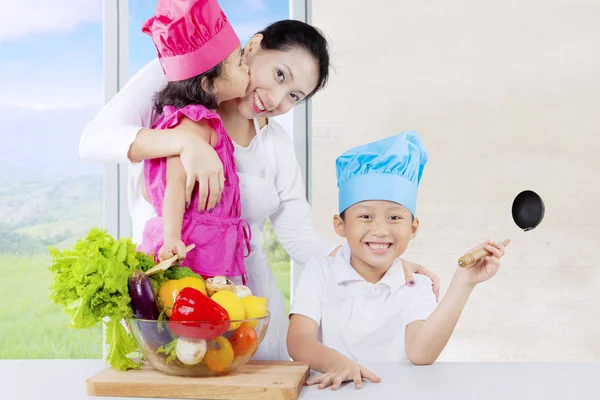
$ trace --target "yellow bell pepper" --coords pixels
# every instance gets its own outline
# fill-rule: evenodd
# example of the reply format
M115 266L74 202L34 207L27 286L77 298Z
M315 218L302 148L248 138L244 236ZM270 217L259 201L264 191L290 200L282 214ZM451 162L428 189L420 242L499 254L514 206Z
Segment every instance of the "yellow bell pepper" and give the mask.
M159 302L164 310L167 317L171 318L172 309L178 294L184 287L190 287L198 290L206 296L206 289L204 281L201 279L193 277L186 277L175 280L169 280L160 287L158 295L159 299Z

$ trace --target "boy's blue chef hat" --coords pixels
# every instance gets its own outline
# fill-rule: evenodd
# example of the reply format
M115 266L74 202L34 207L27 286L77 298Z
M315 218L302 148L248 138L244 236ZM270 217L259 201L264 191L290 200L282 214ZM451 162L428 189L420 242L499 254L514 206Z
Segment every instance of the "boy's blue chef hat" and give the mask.
M425 146L416 132L408 131L394 136L356 147L345 152L336 161L337 177L339 192L339 210L340 214L349 207L360 202L370 200L385 200L395 202L407 208L415 217L417 191L428 156Z

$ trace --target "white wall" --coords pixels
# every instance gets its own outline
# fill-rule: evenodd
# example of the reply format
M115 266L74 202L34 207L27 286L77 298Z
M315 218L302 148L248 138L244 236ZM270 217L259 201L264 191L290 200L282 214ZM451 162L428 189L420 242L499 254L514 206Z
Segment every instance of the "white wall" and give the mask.
M441 277L443 294L450 281L458 255L488 237L500 240L510 236L513 242L497 277L475 289L451 340L439 360L500 361L600 360L600 212L600 185L596 176L600 169L600 2L589 0L454 1L312 0L312 22L329 37L335 69L329 87L315 98L312 106L311 185L315 223L321 232L332 236L331 217L336 211L337 197L334 162L337 155L352 146L410 129L419 130L429 150L430 161L425 170L419 196L420 234L411 244L406 257L429 267ZM510 212L513 198L523 189L537 190L546 203L546 218L536 230L525 233L514 225Z

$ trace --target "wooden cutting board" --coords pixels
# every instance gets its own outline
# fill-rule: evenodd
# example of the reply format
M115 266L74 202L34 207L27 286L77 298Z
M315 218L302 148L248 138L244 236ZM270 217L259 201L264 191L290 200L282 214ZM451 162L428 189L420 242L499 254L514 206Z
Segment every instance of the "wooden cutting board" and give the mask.
M297 362L273 361L250 361L235 373L223 376L191 378L166 375L149 367L143 367L138 370L120 371L109 368L87 379L86 384L88 394L92 396L165 398L194 399L267 400L296 400L309 375L308 365Z

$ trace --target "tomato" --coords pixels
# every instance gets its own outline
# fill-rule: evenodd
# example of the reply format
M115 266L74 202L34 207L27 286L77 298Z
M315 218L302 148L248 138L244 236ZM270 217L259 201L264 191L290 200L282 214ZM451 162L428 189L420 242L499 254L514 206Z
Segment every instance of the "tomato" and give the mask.
M242 357L247 355L256 349L257 344L258 336L254 328L250 324L246 323L242 323L239 328L234 331L231 335L229 339L233 348L235 357Z
M177 296L182 289L186 287L191 287L201 292L206 295L205 283L201 279L193 277L185 277L185 278L174 280L169 280L162 285L159 290L158 296L160 300L159 302L166 311L166 315L170 318L172 314L172 309L176 300Z
M227 370L234 360L234 351L230 342L224 336L220 336L207 342L207 351L203 361L209 369L215 372L222 372Z

